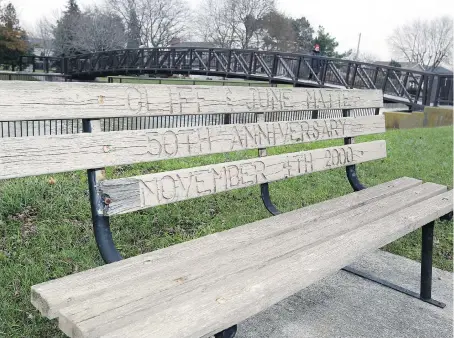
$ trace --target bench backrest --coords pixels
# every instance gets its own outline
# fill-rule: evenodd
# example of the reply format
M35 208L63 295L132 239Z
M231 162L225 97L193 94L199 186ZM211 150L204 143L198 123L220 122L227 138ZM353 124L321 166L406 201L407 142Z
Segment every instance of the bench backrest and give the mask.
M333 139L341 139L385 131L384 116L349 117L351 108L382 108L382 92L377 90L346 90L287 88L138 85L83 83L11 82L0 83L0 121L64 119L84 119L86 133L0 139L0 179L12 178L85 169L95 169L112 166L250 149L262 149L260 156L265 155L263 149L268 147ZM382 158L386 156L385 141L370 142L257 158L106 181L100 170L98 189L106 203L100 213L113 215L220 192ZM197 114L228 114L250 112L257 114L257 123L105 132L101 132L99 118ZM334 110L342 110L345 117L308 120L264 122L263 112L311 110L310 111Z

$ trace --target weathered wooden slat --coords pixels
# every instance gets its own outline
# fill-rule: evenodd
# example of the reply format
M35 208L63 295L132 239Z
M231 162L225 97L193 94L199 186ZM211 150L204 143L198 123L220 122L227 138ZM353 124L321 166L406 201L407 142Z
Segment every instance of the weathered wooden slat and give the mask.
M225 113L283 111L322 109L345 109L379 107L383 107L383 98L382 91L376 90L291 88L220 86L197 86L121 84L39 82L9 81L0 83L0 108L2 121L80 118L96 118L134 116L173 115Z
M386 157L386 141L378 141L312 150L217 164L205 166L106 181L102 182L100 186L101 193L109 197L111 201L109 206L105 211L105 215L110 215L125 213L165 204L259 184L331 169L378 159Z
M323 202L290 212L285 214L286 222L274 222L275 218L264 221L252 223L204 237L117 262L40 284L32 287L32 303L43 315L49 318L55 318L60 308L74 304L101 294L106 290L131 281L144 275L144 266L153 266L153 271L157 273L169 267L187 265L186 261L197 259L207 253L215 254L219 251L226 251L241 247L246 247L253 241L259 241L306 226L320 219L327 220L332 217L342 217L343 212L350 212L359 207L363 207L363 212L366 205L377 202L385 198L420 185L421 181L406 177ZM109 285L105 284L106 279L110 281Z
M0 179L95 168L176 158L274 146L348 137L384 132L384 116L369 116L365 117L276 122L235 125L208 126L189 128L180 128L110 132L91 134L54 135L50 136L0 139Z
M265 267L258 267L254 270L238 275L230 276L207 290L199 288L179 299L179 307L169 307L151 317L143 316L143 313L131 313L130 317L121 319L129 324L118 330L107 332L110 338L154 336L159 337L208 337L221 327L227 328L253 315L347 265L362 255L385 245L415 230L429 222L452 210L452 193L446 193L363 227L342 236L335 237L312 248L270 263Z
M65 307L83 300L92 299L105 295L110 299L109 293L116 289L119 297L116 301L120 302L130 300L128 290L117 291L123 288L116 282L135 286L135 295L130 295L141 297L140 291L144 288L136 285L143 280L145 288L151 292L173 285L170 281L178 280L181 276L184 281L193 283L199 281L196 274L207 264L219 264L210 271L215 274L221 267L220 256L235 250L243 250L257 243L274 242L278 236L284 246L289 241L287 248L291 249L290 244L292 238L296 238L296 245L304 244L314 236L313 232L325 232L325 215L319 215L321 219L306 223L305 212L296 215L285 216L285 221L278 221L283 217L276 219L269 219L257 223L262 224L253 232L246 230L236 232L230 239L226 238L228 245L223 244L222 238L217 241L203 243L196 241L189 242L190 250L181 252L177 249L182 245L175 246L173 253L178 259L171 261L161 259L159 253L153 253L147 254L147 259L136 265L134 270L117 270L114 275L106 276L101 274L99 283L89 279L84 284L77 286L72 282L77 275L68 277L66 281L71 280L72 283L60 284L60 288L45 288L37 286L34 304L41 304L42 296L54 306L52 299ZM336 229L342 230L346 226L353 226L362 222L366 222L387 214L419 199L429 197L428 193L440 192L441 187L424 186L384 200L376 201L366 206L362 206L356 210L349 211L344 215L340 215L331 221L337 224ZM192 270L190 276L184 271L190 266ZM293 230L297 230L304 234L300 236L295 235ZM96 308L101 309L105 302L99 302ZM284 229L278 230L274 224L280 224ZM378 214L372 212L375 208L381 210ZM106 279L110 281L108 285L104 284ZM127 261L136 260L135 256ZM208 238L217 238L214 234ZM287 224L292 225L287 229ZM212 261L215 256L217 261Z
M125 336L126 332L128 337L205 337L214 332L239 322L263 309L263 301L268 306L288 296L287 291L293 293L304 287L350 263L360 255L383 245L424 224L419 223L408 228L408 220L414 225L415 215L406 211L411 210L426 221L430 221L452 210L452 194L444 194L433 199L428 199L445 191L446 187L432 185L430 189L419 188L419 193L426 197L419 196L415 189L412 194L404 195L389 201L389 212L381 205L365 210L369 214L363 214L368 221L357 217L319 221L317 230L288 233L271 239L266 242L255 243L234 252L224 253L191 262L176 271L170 267L166 274L150 275L140 281L141 285L133 281L96 298L61 310L59 318L60 329L73 337ZM155 285L157 280L165 283L158 289ZM435 213L425 205L437 206ZM274 222L285 222L285 218L281 217ZM421 213L414 205L424 209L425 213ZM272 297L273 302L267 303L268 297ZM402 200L410 197L411 202ZM415 204L417 200L426 202ZM396 210L396 203L401 205Z

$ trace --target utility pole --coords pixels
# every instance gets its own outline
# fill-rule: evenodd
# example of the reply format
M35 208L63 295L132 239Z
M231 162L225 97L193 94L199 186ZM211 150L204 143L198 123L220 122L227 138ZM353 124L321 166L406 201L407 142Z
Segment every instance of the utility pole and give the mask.
M361 37L361 33L359 33L358 43L357 45L356 60L358 60L360 47Z

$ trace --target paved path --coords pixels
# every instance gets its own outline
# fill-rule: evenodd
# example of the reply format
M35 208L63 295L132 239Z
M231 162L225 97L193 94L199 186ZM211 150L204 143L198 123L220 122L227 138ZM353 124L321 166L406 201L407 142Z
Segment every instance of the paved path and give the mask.
M453 338L453 296L452 292L453 274L434 268L433 298L447 303L447 308L441 309L343 271L325 279L240 324L237 338L362 338ZM366 270L382 278L415 291L419 291L419 263L402 257L379 251L353 264L355 268Z

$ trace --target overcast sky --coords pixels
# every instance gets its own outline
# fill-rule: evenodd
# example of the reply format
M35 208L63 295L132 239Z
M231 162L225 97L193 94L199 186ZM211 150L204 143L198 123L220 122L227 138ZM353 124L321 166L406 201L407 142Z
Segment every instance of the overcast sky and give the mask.
M386 42L387 38L392 32L395 27L406 21L418 18L424 18L428 19L447 14L453 15L453 7L452 0L432 0L428 1L418 0L376 0L372 1L364 0L277 0L279 9L292 17L298 17L305 16L314 28L321 24L324 28L338 39L340 52L350 49L356 49L359 33L362 33L360 51L369 54L373 54L383 60L389 60L391 55ZM37 19L43 16L52 16L53 12L64 9L67 0L10 0L15 5L23 26L27 29L32 28ZM103 0L77 0L80 6L95 4L101 4ZM194 9L200 0L188 0ZM8 0L3 0L5 4Z

